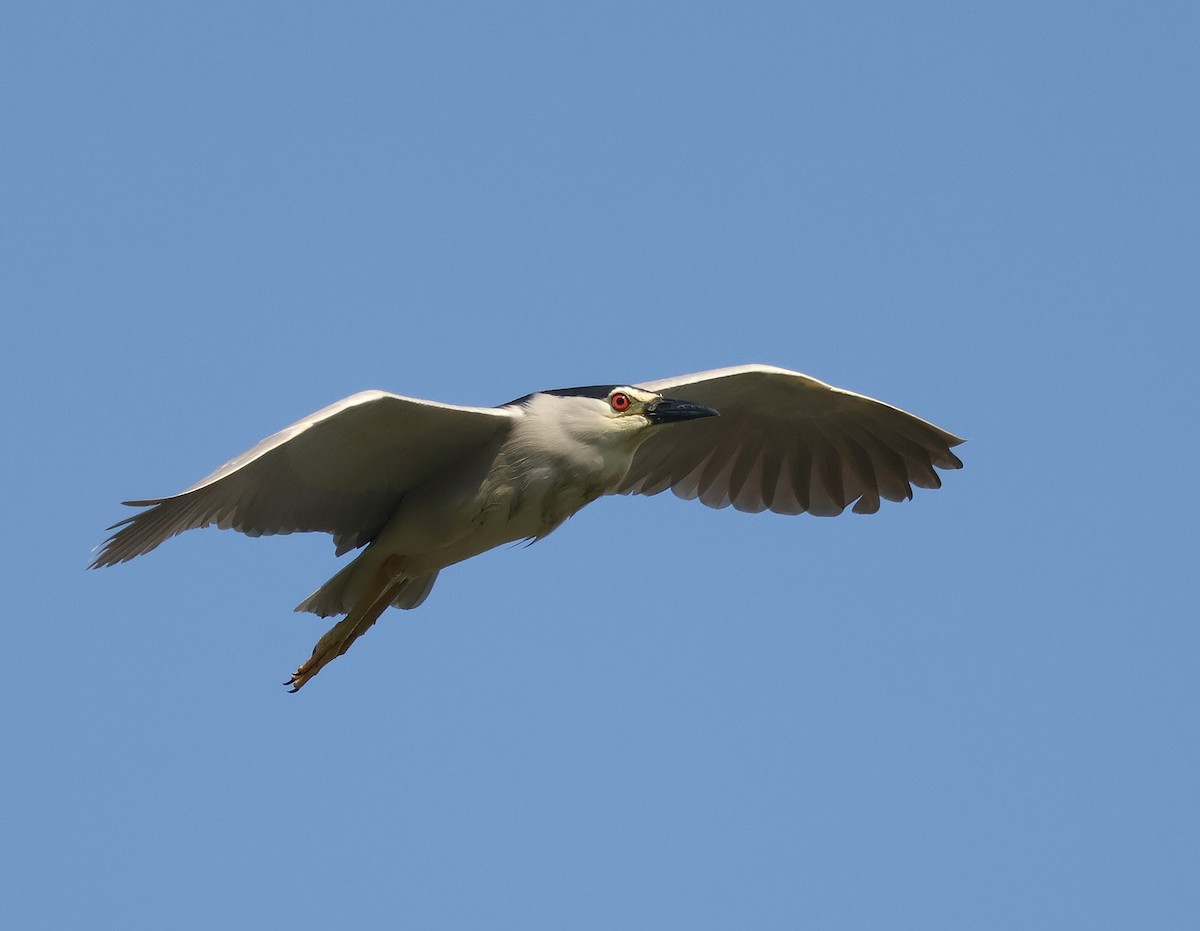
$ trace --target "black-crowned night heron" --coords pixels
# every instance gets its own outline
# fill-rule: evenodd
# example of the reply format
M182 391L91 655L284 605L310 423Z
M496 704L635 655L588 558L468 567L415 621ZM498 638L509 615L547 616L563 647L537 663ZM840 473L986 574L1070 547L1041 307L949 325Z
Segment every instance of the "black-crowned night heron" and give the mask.
M426 599L441 569L506 543L543 538L580 509L604 494L657 494L667 489L715 508L836 516L852 503L856 513L874 513L883 498L894 501L912 498L912 486L940 488L938 469L960 469L962 462L949 450L963 440L895 407L789 370L749 364L632 385L591 386L534 393L495 408L463 407L373 391L358 393L311 415L266 439L177 496L126 502L147 509L117 524L91 567L114 565L148 552L177 533L214 524L254 536L319 530L333 535L337 555L365 546L365 550L296 608L323 616L347 615L327 633L286 684L298 690L372 625L389 605L413 609Z

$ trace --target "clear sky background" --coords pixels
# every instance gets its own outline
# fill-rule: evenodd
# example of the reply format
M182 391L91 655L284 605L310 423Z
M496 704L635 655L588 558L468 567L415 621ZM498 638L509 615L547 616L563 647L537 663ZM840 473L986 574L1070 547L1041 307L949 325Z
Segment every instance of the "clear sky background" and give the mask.
M16 927L813 928L1188 928L1200 926L1200 627L1197 608L1197 370L1200 284L1200 6L1180 3L438 3L27 3L9 6L0 40L0 190L5 592L0 926ZM966 437L964 470L873 517L795 518L711 510L673 497L604 499L533 548L497 551L446 572L419 612L393 612L297 696L280 685L329 624L290 609L338 568L328 537L191 532L127 566L83 571L124 499L175 493L280 426L362 388L489 406L540 388L654 378L747 361L780 364L889 401Z

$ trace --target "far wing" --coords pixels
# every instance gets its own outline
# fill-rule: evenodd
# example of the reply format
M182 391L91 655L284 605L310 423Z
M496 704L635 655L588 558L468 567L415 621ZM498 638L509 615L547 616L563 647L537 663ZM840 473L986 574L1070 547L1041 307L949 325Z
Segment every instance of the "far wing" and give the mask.
M794 514L837 515L853 502L856 513L875 513L882 497L894 501L912 498L912 485L935 489L942 484L935 469L961 469L962 463L949 449L965 441L919 418L884 403L781 368L747 364L640 384L644 388L671 397L707 404L720 414L657 432L640 447L618 493L655 495L669 488L681 498L697 498L709 507Z
M150 551L165 540L186 530L215 524L254 536L317 530L333 534L339 554L370 541L392 515L404 493L460 457L506 434L513 416L501 409L454 406L366 390L327 407L268 437L182 493L171 497L124 502L147 509L109 528L120 530L108 539L92 567L114 565Z

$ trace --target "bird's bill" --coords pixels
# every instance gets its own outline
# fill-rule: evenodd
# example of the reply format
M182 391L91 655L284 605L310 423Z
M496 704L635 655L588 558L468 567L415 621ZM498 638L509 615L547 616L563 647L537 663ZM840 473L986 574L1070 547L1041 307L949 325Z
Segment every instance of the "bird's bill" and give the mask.
M717 416L719 412L705 405L688 401L668 398L659 398L646 405L643 411L652 424L659 424L677 422L713 416Z

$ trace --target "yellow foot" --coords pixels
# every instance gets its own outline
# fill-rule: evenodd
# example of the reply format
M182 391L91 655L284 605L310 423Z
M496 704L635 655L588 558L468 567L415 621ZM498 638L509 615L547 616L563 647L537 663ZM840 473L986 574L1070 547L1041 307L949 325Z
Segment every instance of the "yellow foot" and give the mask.
M343 620L330 629L317 643L310 658L299 667L283 684L290 687L289 692L295 693L317 674L327 664L347 651L351 644L371 627L408 581L403 578L397 579L394 573L393 558L384 564L368 589Z

